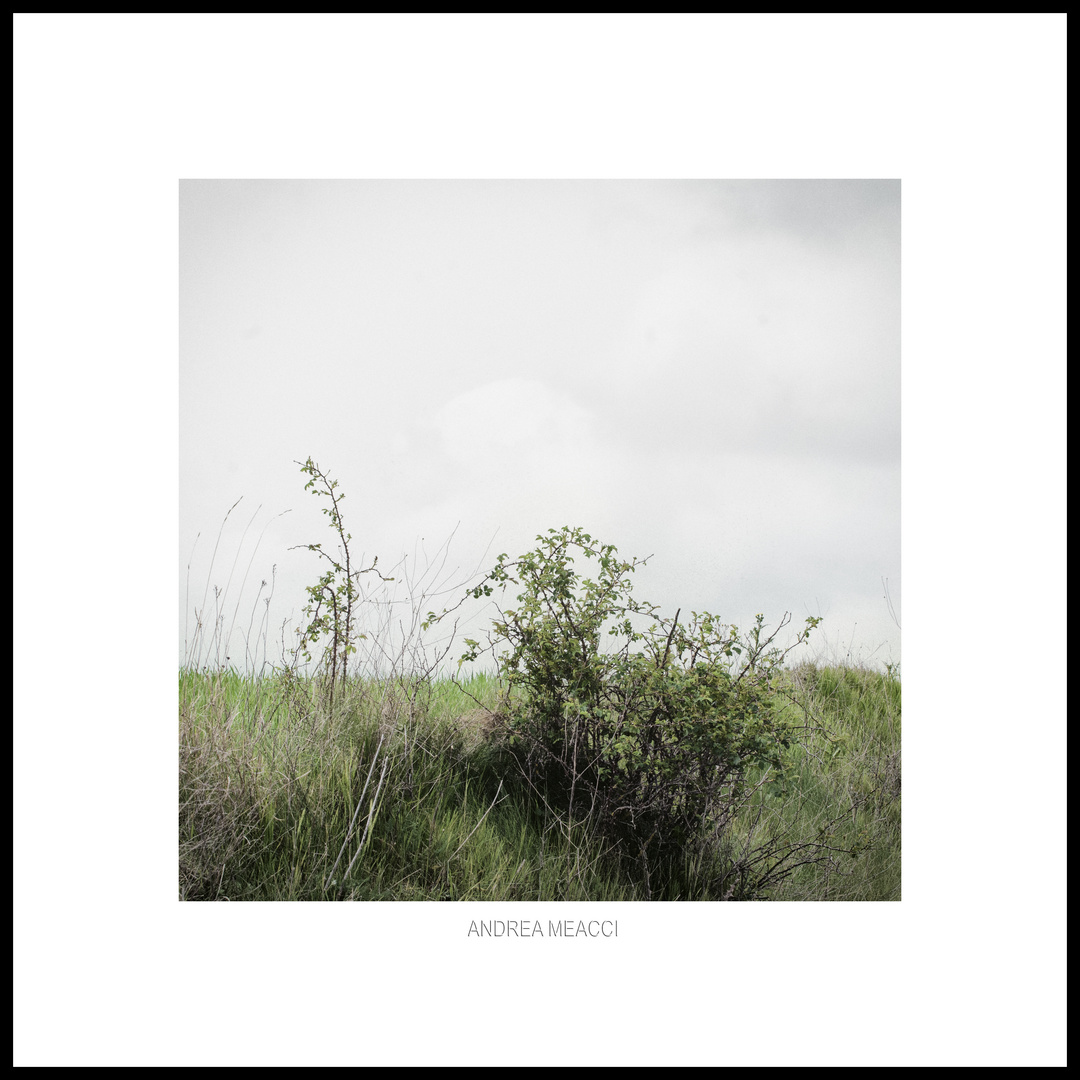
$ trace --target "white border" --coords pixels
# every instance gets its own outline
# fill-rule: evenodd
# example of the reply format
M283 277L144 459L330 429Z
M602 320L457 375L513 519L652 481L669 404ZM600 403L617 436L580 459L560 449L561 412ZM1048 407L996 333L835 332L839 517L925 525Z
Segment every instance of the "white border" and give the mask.
M15 15L15 1065L439 1064L1064 1065L1065 15L499 15ZM177 190L180 177L901 177L904 222L905 895L900 905L624 905L618 942L469 941L467 905L179 905L175 899L175 568L177 564Z

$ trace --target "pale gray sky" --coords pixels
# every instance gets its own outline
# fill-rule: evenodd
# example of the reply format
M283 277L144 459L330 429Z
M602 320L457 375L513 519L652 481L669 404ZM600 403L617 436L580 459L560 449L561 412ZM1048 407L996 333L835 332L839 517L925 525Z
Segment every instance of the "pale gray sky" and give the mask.
M340 480L353 544L389 567L421 541L431 549L455 532L449 558L465 580L487 551L520 554L547 528L577 524L626 555L653 556L634 590L666 610L707 610L743 627L759 610L769 618L824 616L813 650L881 664L900 660L900 631L886 604L883 579L900 614L900 185L898 181L190 181L180 185L182 652L208 580L224 588L236 555L251 575L234 574L224 609L245 634L261 580L278 568L270 622L299 616L317 559L292 545L331 539L294 461L311 456ZM227 510L242 495L212 566L213 542Z

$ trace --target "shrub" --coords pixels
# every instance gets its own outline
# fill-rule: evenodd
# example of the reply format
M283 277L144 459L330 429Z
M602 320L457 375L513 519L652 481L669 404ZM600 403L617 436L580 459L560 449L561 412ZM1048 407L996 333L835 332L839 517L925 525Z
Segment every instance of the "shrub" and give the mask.
M318 497L328 498L331 504L321 511L329 517L331 527L337 535L340 545L337 558L331 555L318 543L302 545L328 561L330 565L316 584L306 587L309 599L304 615L310 620L306 628L302 630L297 650L309 663L312 659L310 648L324 635L330 639L321 659L327 675L329 700L332 705L335 682L346 683L349 656L356 652L356 640L366 638L357 628L357 616L360 600L357 582L362 575L374 573L384 581L393 581L379 573L377 556L368 568L353 570L349 543L353 537L345 529L340 505L346 495L337 492L338 480L333 480L309 457L301 466L301 471L311 477L304 487Z
M537 537L538 547L511 563L505 554L471 595L477 599L512 584L520 587L515 606L500 610L486 647L470 639L462 663L491 648L508 687L511 740L528 779L546 799L572 817L585 815L619 843L642 870L647 893L658 868L721 836L753 788L784 783L783 754L793 734L772 709L772 678L788 652L773 645L788 616L769 634L761 614L747 636L706 613L693 613L689 623L658 617L656 606L633 599L630 575L647 560L624 561L612 545L602 545L580 529L562 528ZM596 564L595 579L580 575L574 562L579 557ZM794 644L800 644L818 620L811 618ZM604 636L614 639L614 648L600 649Z

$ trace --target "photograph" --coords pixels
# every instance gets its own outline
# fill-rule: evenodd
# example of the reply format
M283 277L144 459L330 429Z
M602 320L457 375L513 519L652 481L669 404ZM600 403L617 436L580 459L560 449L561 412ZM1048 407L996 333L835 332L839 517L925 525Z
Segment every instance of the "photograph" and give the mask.
M180 197L180 899L191 900L647 901L652 900L901 900L900 429L900 184L898 180L624 181L183 181Z
M17 13L13 16L13 1063L17 1067L1065 1067L1067 1056L1067 16L1055 13Z

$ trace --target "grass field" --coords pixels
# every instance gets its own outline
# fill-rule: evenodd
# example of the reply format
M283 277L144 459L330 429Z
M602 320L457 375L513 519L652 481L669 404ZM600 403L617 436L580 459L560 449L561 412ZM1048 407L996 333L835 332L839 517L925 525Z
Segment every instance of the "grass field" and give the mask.
M850 667L805 665L783 671L776 680L776 708L797 734L787 753L794 775L781 794L766 786L748 796L737 818L709 840L648 876L587 819L552 806L525 779L509 737L504 694L497 678L479 675L461 683L435 678L339 681L331 703L323 680L284 671L252 678L231 671L179 672L179 897L188 900L715 900L735 898L719 867L737 865L755 886L739 898L767 900L900 900L900 676Z
M383 588L396 578L352 560L338 484L310 458L299 464L338 541L338 554L309 543L323 573L313 586L291 662L283 642L281 667L266 665L266 623L260 619L261 675L245 675L223 667L239 611L225 630L224 590L206 588L179 679L179 894L187 900L895 900L900 898L900 682L898 674L840 666L785 666L788 655L820 620L810 618L792 646L774 644L790 615L770 630L761 615L744 635L704 613L664 620L653 605L633 602L629 576L647 560L626 560L579 528L548 529L534 550L510 562L504 553L487 575L463 584L443 580L446 544L419 574L402 566L412 616L404 620ZM475 674L463 682L439 674L455 639L445 628L437 656L421 636L471 599L485 598L509 584L517 586L516 611L499 609L487 647L463 637L461 663L490 651L500 676ZM250 649L255 612L244 636L244 658L252 669L260 648ZM436 616L430 606L455 593L460 600ZM601 634L624 642L605 654ZM322 674L299 674L301 658Z

